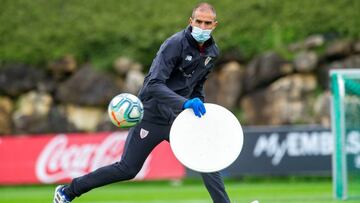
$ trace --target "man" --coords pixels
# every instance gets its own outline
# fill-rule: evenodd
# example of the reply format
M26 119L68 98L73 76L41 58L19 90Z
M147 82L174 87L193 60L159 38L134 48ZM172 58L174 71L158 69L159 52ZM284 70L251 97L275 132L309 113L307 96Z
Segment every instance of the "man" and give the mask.
M58 186L55 191L54 203L65 203L69 202L92 189L115 182L127 180L134 178L139 171L150 152L160 143L164 140L169 141L169 134L171 125L178 114L185 108L192 108L195 115L200 118L207 112L203 103L204 99L203 85L207 77L214 65L214 59L218 56L219 52L211 35L211 31L217 26L216 13L213 7L207 3L201 3L194 8L187 28L175 34L166 40L160 48L144 81L144 84L138 96L142 100L144 107L144 116L142 122L135 127L130 129L125 146L121 161L115 163L98 169L84 176L73 179L70 185L66 186ZM206 187L214 203L226 203L230 202L221 177L218 171L214 173L205 173L201 174ZM140 136L140 131L147 132L147 136L142 138Z

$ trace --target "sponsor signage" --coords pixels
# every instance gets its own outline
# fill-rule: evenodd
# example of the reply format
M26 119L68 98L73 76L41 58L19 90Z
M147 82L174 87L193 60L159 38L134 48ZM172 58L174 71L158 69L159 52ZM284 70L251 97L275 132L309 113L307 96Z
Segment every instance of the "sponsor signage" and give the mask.
M325 128L310 126L289 127L285 126L283 127L244 128L244 143L242 151L239 157L233 164L223 171L223 174L228 176L251 175L331 175L331 163L333 147L333 139L331 131ZM349 131L346 138L346 145L348 166L350 170L356 170L360 171L360 131Z
M120 160L122 155L127 133L128 132L109 132L89 134L55 134L35 136L0 137L0 184L24 184L69 182L72 178L83 175L100 167ZM325 128L310 126L282 126L280 127L270 127L244 128L244 145L240 155L234 163L222 171L223 175L232 177L248 175L331 175L331 156L333 149L333 138L330 130ZM153 150L145 162L143 167L135 178L139 180L160 179L176 179L185 177L185 169L175 158L167 142L163 142ZM346 139L347 162L349 170L360 171L360 131L348 131ZM188 170L186 176L197 176L195 172Z
M121 157L127 136L127 132L111 132L107 133L83 134L69 134L47 135L36 136L0 137L0 184L46 183L67 182L74 178L90 172L102 166L110 164L119 161ZM152 179L182 178L185 174L185 169L176 159L171 150L170 146L167 142L163 142L153 150L145 162L143 167L136 177L138 180Z

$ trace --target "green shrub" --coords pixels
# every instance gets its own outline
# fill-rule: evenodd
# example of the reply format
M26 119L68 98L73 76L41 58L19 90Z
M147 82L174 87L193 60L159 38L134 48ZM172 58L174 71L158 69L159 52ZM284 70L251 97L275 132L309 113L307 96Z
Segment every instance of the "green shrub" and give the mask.
M73 54L81 62L90 60L102 68L108 68L116 57L123 55L128 56L148 66L160 45L167 37L186 26L193 6L199 1L179 0L166 1L162 0L145 0L141 1L123 0L73 0L69 1L59 0L0 0L0 61L5 62L18 61L33 64L43 64L67 54ZM360 1L354 0L341 0L335 1L317 0L222 0L220 1L211 1L217 9L219 25L214 34L221 50L225 51L235 47L241 50L247 58L262 51L270 49L281 49L285 45L315 33L335 33L347 38L358 38L360 34L360 27L357 22L360 17Z

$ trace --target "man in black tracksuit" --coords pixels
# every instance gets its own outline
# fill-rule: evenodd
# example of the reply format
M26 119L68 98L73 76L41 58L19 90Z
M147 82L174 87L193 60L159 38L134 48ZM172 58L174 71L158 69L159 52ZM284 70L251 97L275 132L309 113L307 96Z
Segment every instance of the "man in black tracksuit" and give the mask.
M200 3L193 11L189 26L185 29L175 34L166 40L160 48L144 81L144 84L138 95L144 106L144 116L142 121L136 126L130 129L126 142L124 152L120 161L113 164L98 169L84 176L73 179L70 185L66 186L57 186L54 199L54 203L66 203L94 188L119 181L128 180L134 178L141 169L146 158L155 147L164 140L169 141L169 134L171 125L178 114L185 108L192 108L196 116L200 117L207 112L203 104L204 98L203 85L208 75L211 71L214 65L214 61L219 53L218 49L210 33L217 26L215 9L209 4L205 3ZM214 203L226 203L230 202L228 197L221 177L219 172L213 173L203 173L201 174L206 187Z

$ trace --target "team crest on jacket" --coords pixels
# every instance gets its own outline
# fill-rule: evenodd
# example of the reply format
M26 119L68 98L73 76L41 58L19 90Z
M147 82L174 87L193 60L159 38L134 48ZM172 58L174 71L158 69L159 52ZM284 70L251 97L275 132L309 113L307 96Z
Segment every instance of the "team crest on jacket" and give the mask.
M208 56L205 61L204 65L206 66L211 60L212 58L209 56Z
M140 133L140 138L143 139L148 135L149 131L145 130L146 129L141 128Z

